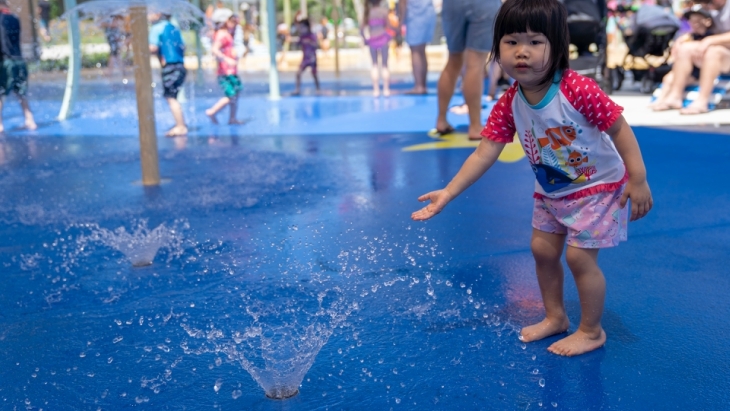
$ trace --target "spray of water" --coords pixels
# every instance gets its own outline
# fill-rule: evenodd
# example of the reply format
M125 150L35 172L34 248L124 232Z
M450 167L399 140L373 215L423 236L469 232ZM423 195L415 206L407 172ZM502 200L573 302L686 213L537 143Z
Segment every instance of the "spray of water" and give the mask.
M181 228L187 228L187 223L176 222L169 229L164 223L153 229L148 229L146 220L141 220L128 232L124 226L111 230L90 223L84 226L89 229L91 233L80 236L78 242L82 250L87 243L99 243L112 248L124 254L134 267L139 267L151 265L156 255L161 248L167 248L174 256L182 253L183 236L181 234Z

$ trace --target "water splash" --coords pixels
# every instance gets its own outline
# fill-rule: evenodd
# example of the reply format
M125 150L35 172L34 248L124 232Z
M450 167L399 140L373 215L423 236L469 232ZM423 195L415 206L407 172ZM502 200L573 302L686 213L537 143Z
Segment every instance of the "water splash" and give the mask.
M273 399L285 399L297 395L301 383L322 348L336 329L342 326L353 311L358 309L359 305L348 300L343 290L338 287L317 291L308 285L271 287L241 295L248 320L248 324L242 324L246 317L237 316L238 324L210 325L205 329L199 329L185 320L181 326L192 340L183 342L181 346L186 354L222 353L227 356L228 361L240 364L264 390L266 396Z
M147 220L140 220L129 233L124 226L111 230L106 229L94 224L84 225L91 230L90 234L81 236L77 241L83 251L86 243L93 242L103 244L120 252L136 267L151 265L158 251L162 248L168 249L173 257L182 253L183 237L180 230L188 227L186 223L175 222L171 228L162 224L151 230L147 226ZM182 228L177 227L182 224Z

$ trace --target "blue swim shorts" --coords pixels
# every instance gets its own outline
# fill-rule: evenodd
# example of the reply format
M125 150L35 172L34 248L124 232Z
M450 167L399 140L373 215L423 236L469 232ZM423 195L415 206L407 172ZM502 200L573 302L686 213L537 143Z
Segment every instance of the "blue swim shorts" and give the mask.
M405 40L410 46L417 46L431 43L433 39L436 23L436 14L434 9L432 0L409 0L407 4L405 23L406 27Z
M497 14L502 4L500 0L449 0L443 2L442 19L443 28L449 52L460 53L468 49L483 52L490 52L492 47L494 23Z

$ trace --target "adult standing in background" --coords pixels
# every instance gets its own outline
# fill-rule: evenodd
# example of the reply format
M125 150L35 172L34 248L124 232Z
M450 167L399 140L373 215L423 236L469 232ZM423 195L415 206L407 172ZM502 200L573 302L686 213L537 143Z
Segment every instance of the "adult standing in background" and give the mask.
M484 64L491 50L494 20L501 5L501 0L447 0L443 2L442 23L449 53L448 61L438 81L438 115L436 125L436 132L441 135L452 133L454 129L448 122L447 117L448 109L461 69L465 65L462 88L469 115L468 139L481 140L480 134L483 128L481 121L481 98L483 90Z
M411 51L412 68L414 79L414 87L405 94L427 95L426 80L428 69L428 65L426 57L426 45L432 41L436 23L436 15L432 0L399 0L399 7L400 21L405 23L406 29L405 39L409 46Z

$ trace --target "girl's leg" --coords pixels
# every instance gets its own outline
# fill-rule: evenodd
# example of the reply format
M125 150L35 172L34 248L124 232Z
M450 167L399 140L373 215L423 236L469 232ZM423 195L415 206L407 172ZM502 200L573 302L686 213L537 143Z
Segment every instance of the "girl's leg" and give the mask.
M390 92L389 83L390 75L388 67L388 58L389 48L387 44L380 49L380 55L382 67L381 68L382 72L383 86L383 96L390 96Z
M378 57L378 49L371 46L369 47L371 58L372 63L371 72L371 77L373 88L373 96L378 97L380 94L379 78Z
M314 81L317 92L318 91L320 90L320 85L318 77L318 73L316 64L310 68Z
M303 72L303 68L300 67L297 72L296 77L295 92L294 90L293 95L299 95L301 91L301 77Z
M236 94L235 96L230 99L230 103L229 124L233 125L234 124L243 124L243 122L239 121L237 118L237 106L239 94Z
M34 117L29 105L27 97L18 95L20 102L25 119L25 125L26 129L31 130L36 130L37 126L34 120Z
M217 102L209 109L205 111L206 114L211 120L214 124L218 124L217 117L216 119L216 114L221 110L227 105L228 105L231 100L227 97L223 97Z
M547 350L559 355L570 356L579 355L599 348L605 344L606 335L601 325L601 318L603 313L606 289L604 276L597 263L598 249L585 249L569 246L566 252L566 260L573 274L579 295L581 308L581 319L580 324L576 332L552 344Z
M426 84L428 69L428 62L426 56L426 44L416 45L410 46L412 63L412 68L414 79L414 88L405 94L425 94L427 91Z
M563 267L560 259L563 251L566 236L562 234L553 234L533 229L531 244L532 253L535 260L537 277L545 309L545 318L539 323L522 328L519 339L526 342L534 341L567 331L569 324L563 301L563 290L564 276Z

